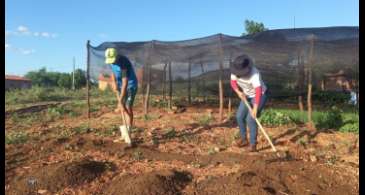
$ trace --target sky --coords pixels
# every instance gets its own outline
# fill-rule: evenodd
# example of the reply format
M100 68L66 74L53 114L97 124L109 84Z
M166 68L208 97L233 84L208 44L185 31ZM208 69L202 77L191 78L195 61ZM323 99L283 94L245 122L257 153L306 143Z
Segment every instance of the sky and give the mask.
M48 0L5 0L5 74L22 75L46 66L47 71L72 72L74 56L76 60L76 68L86 69L86 43L89 39L92 46L96 46L106 41L143 41L156 40L167 41L192 39L221 33L239 37L244 31L244 21L248 19L263 23L266 28L273 29L294 28L311 27L346 26L359 26L359 1L350 0L224 0L134 0Z

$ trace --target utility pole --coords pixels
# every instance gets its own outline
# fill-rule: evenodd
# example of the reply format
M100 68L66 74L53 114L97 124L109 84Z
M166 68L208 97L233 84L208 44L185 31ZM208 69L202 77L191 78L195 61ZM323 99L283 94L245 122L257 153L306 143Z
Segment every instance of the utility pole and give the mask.
M75 57L73 57L73 65L72 80L72 90L75 90Z

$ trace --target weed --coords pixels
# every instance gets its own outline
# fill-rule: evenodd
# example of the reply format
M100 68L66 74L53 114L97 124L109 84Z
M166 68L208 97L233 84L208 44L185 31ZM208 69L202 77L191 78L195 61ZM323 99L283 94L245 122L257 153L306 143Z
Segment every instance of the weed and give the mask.
M144 129L142 128L136 127L132 127L131 132L132 133L140 133L144 131Z
M202 166L199 162L195 161L191 163L192 166L196 168L201 168Z
M332 107L330 111L324 113L318 117L315 123L317 128L322 129L337 129L341 127L343 123L342 117L341 115L342 111L336 107L334 107L336 106Z
M210 147L208 150L208 154L211 155L216 154L214 153L218 153L217 152L214 147Z
M81 134L87 132L88 128L87 124L82 124L82 125L72 128L72 131L76 133L77 134Z
M198 121L199 125L204 126L206 126L210 124L213 120L213 118L211 114L209 114L211 113L207 114L198 119Z
M171 127L165 130L165 132L164 137L168 139L171 139L175 137L176 136L176 132L174 128L172 127Z
M307 144L307 140L306 142L305 138L301 137L303 138L300 138L297 142L297 144L304 146Z
M144 159L143 154L141 151L136 151L134 152L133 153L133 159L137 161L139 161L143 159Z
M21 144L27 142L27 141L29 137L27 133L23 132L19 131L21 132L6 133L5 138L5 144Z
M327 158L326 164L330 165L334 165L338 159L338 157L334 155L332 156L328 159Z

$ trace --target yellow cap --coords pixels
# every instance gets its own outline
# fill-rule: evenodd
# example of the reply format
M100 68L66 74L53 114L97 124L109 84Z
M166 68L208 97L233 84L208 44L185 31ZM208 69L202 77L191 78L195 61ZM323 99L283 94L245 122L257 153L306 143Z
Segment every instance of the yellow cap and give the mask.
M116 61L117 53L116 49L114 48L107 48L105 52L105 63L108 64L112 64Z

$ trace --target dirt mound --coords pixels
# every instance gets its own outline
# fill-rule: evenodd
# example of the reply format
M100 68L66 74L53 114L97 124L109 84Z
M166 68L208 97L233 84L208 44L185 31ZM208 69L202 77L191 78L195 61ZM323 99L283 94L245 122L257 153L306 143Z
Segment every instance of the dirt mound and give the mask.
M334 195L339 194L358 194L358 188L352 185L349 178L336 178L334 171L328 168L313 165L308 166L301 162L294 162L293 161L284 163L258 164L249 165L244 169L236 173L222 177L208 178L197 185L195 191L188 194L195 194L246 194L250 195L261 194L330 194Z
M119 177L115 179L109 184L105 194L112 195L116 194L120 195L124 194L129 195L139 195L143 194L156 195L162 194L171 195L180 194L181 190L192 180L191 174L187 172L180 172L173 170L164 170L160 171L155 171L148 173L140 175L126 175Z
M67 186L76 186L86 182L90 182L99 176L111 166L110 163L99 162L95 161L87 160L81 160L77 161L52 165L35 170L25 176L19 178L15 178L13 188L13 194L25 194L33 192L39 189L45 189L51 192L56 192L62 189Z

